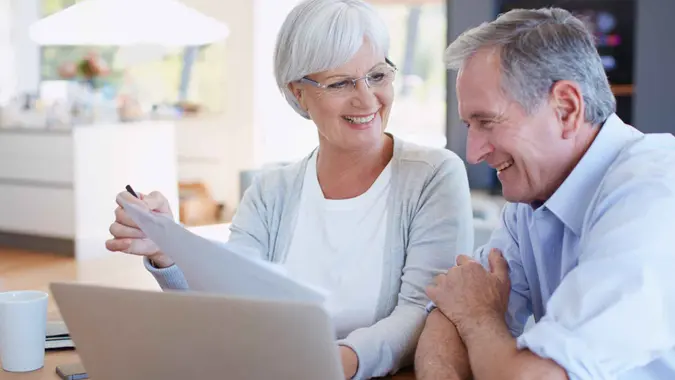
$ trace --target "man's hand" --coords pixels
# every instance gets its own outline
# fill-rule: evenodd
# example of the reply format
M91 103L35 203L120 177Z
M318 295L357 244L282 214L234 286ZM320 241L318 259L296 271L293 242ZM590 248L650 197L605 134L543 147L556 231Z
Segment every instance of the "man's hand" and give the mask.
M510 290L510 282L508 274L508 264L498 249L492 249L489 256L490 272L486 271L479 263L464 255L460 255L457 259L457 266L452 268L446 273L436 277L433 284L427 287L427 294L436 305L457 327L461 331L465 321L477 321L486 318L497 318L503 320L507 309Z

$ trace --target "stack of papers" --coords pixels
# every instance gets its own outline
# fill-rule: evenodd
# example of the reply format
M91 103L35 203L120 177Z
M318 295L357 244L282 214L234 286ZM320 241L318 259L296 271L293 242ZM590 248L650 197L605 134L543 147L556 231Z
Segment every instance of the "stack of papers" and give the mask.
M270 263L260 258L260 252L252 252L244 248L226 243L219 243L201 237L187 230L166 216L142 208L136 204L124 203L123 208L145 234L150 239L159 247L162 252L171 258L182 271L191 290L240 297L323 304L326 299L326 291L295 280L288 276L280 265Z
M68 329L63 321L48 321L46 328L45 350L57 349L74 348L74 344L70 337Z

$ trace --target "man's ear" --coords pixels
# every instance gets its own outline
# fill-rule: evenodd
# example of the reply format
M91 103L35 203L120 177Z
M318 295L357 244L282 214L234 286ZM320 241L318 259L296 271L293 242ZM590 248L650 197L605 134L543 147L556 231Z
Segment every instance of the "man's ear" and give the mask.
M557 117L563 128L562 130L563 138L567 139L571 138L577 133L584 122L584 113L585 109L582 92L580 87L576 82L564 80L555 83L552 87L551 94L551 98Z
M297 101L305 112L308 112L308 107L307 107L304 95L304 90L298 84L294 83L289 83L288 86L289 91L294 95Z

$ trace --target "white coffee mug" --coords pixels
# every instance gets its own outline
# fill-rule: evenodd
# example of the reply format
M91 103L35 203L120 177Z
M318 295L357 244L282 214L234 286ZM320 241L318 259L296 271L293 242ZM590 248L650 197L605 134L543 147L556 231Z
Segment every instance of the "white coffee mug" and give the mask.
M44 365L46 330L46 323L48 294L43 291L12 291L0 293L0 361L4 370L10 372L26 372L41 369Z

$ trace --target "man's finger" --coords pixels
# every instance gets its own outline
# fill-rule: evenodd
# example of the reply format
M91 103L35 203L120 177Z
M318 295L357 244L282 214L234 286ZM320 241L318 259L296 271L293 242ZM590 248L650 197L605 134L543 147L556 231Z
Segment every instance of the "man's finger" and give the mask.
M474 261L471 257L461 254L463 255L459 255L456 260L457 265L460 266L467 264Z
M436 286L440 285L446 275L447 274L442 274L435 276L432 281L432 285Z
M490 252L488 259L490 265L490 269L491 273L498 277L502 281L509 281L509 270L507 261L504 258L500 250L493 248Z
M436 285L430 285L426 287L425 292L426 294L432 302L436 303L437 300L438 288Z

